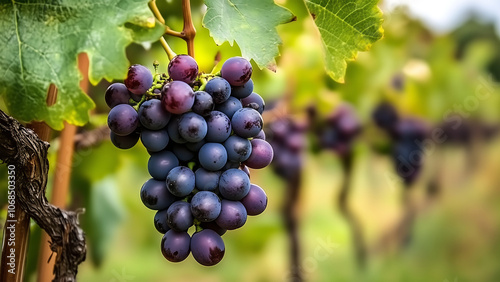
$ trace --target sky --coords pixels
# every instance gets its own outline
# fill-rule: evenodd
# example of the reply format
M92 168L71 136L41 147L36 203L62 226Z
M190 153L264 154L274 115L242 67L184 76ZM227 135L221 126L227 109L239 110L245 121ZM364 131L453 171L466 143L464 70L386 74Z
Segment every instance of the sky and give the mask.
M469 19L471 14L477 15L479 19L488 22L492 22L495 24L497 33L500 34L500 0L412 0L383 0L382 9L386 11L391 10L400 5L407 5L412 16L421 20L427 26L437 33L445 33L450 31Z

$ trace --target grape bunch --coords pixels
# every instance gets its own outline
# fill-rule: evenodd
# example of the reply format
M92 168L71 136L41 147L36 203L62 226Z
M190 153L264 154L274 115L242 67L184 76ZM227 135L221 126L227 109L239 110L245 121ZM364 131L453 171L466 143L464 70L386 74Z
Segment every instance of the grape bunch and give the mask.
M145 66L135 65L130 67L124 83L114 83L105 91L106 102L111 109L108 118L108 125L111 130L111 141L117 147L123 149L131 148L140 140L150 155L147 166L151 178L145 182L140 191L141 200L147 208L157 211L153 222L157 230L164 235L161 241L161 251L165 258L173 263L183 261L191 253L197 262L206 266L216 265L224 256L225 246L221 236L228 230L240 228L245 224L247 217L262 213L267 205L267 196L263 189L250 182L249 168L260 169L270 164L273 158L272 146L264 138L262 113L265 105L262 97L253 91L252 70L251 64L244 58L234 57L225 61L219 74L200 74L196 61L188 55L178 55L171 60L168 66L168 74L158 74L156 62L154 76Z

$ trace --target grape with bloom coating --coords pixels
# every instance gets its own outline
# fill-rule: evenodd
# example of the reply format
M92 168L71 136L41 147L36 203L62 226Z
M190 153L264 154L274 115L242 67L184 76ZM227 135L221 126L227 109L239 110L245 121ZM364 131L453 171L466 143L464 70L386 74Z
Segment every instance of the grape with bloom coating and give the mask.
M248 193L241 201L244 206L246 210L248 215L254 216L260 214L266 209L268 200L267 196L265 192L262 188L252 183L250 189Z
M171 79L175 81L182 81L188 84L190 84L194 82L198 74L198 66L195 60L189 55L182 54L174 57L170 62L168 66L168 73Z
M108 126L112 132L113 132L117 135L122 136L128 135L132 133L136 130L139 123L138 115L134 108L127 104L120 104L111 109L109 113L107 123L108 121Z
M205 229L192 235L190 248L193 256L196 261L201 264L205 266L211 266L216 264L220 262L224 256L225 250L225 246L223 241L221 237L214 231L210 229Z
M190 250L191 238L187 232L179 232L172 230L168 230L170 231L166 232L161 241L161 251L164 257L168 260L172 262L180 262L184 260L189 256Z
M241 57L232 57L225 61L221 69L221 75L224 79L228 81L231 86L241 86L245 84L251 78L252 72L252 67L249 61Z
M129 67L127 77L124 82L128 90L134 94L138 95L142 95L147 92L152 85L153 81L153 77L151 72L147 67L140 65L136 64Z
M173 81L164 85L161 94L161 101L166 110L174 114L182 114L189 111L193 105L195 97L194 93L192 89L189 85L184 82L180 81Z

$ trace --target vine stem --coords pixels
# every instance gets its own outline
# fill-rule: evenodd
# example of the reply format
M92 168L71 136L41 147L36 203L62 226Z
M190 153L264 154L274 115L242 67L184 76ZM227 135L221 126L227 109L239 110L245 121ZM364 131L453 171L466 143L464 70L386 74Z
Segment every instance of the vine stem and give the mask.
M290 255L290 268L292 281L303 282L303 277L300 266L300 244L298 230L298 224L297 213L301 182L302 176L300 171L290 178L286 180L287 186L285 192L285 203L283 207L283 214L287 231L289 237Z

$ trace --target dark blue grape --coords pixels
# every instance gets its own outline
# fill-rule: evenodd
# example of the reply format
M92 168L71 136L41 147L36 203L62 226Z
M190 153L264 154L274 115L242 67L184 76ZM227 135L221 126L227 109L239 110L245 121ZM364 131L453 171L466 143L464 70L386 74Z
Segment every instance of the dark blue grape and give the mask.
M191 212L191 206L189 203L182 201L176 201L170 205L167 211L167 223L170 228L176 231L187 231L193 224L193 220L194 220L193 216Z
M198 190L203 191L213 191L211 192L217 191L218 186L219 184L219 180L221 172L219 171L210 171L205 169L201 167L202 168L198 168L195 172L195 185Z
M189 112L182 115L179 121L179 125L178 129L180 136L184 139L189 142L198 142L204 139L207 133L207 123L203 117L193 112Z
M241 201L244 206L246 210L248 215L254 216L260 214L266 209L268 200L267 196L264 190L260 187L252 183L249 192Z
M161 102L165 109L171 113L176 114L182 114L189 111L193 105L195 97L194 93L192 89L189 85L184 82L180 81L173 81L164 85L161 94Z
M221 261L224 256L225 250L225 246L223 241L221 237L214 231L210 229L205 229L192 235L190 248L193 256L196 261L201 264L205 266L211 266L215 265Z
M233 86L241 86L245 84L251 78L252 72L252 67L249 61L241 57L232 57L225 61L221 69L221 76L229 82Z
M170 138L173 142L180 144L186 143L187 142L180 134L178 128L179 128L180 116L174 116L170 121L167 126L167 131Z
M220 104L224 102L230 97L231 93L231 87L229 83L224 79L219 77L214 77L214 78L207 82L204 91L210 94L212 97L215 104Z
M231 120L232 128L237 135L244 138L250 138L255 136L259 134L262 129L263 125L263 121L262 117L259 112L253 109L249 108L243 108L235 112Z
M224 167L227 161L227 153L223 145L216 143L207 143L201 147L198 154L198 158L201 166L207 170L211 171L215 171L219 170Z
M212 111L206 120L207 122L207 134L205 138L208 142L215 142L222 143L230 136L232 127L231 124L231 120L224 113L217 111Z
M215 220L219 216L221 208L221 202L219 198L215 193L208 191L200 191L193 196L191 200L191 211L193 216L197 219L202 222L209 222Z
M168 225L167 220L167 210L169 209L162 209L164 210L160 210L155 214L154 219L154 225L158 232L164 234L171 229L170 228Z
M226 199L235 201L240 200L247 195L250 189L250 180L247 174L241 170L237 169L229 169L221 174L219 181L219 193Z
M178 159L182 162L188 162L194 160L195 156L196 157L195 153L194 153L188 149L185 145L186 144L173 144L172 149L173 152Z
M172 230L168 230L170 231L166 232L161 241L161 251L163 255L168 261L173 262L180 262L184 260L189 256L190 250L191 238L187 232L179 232Z
M150 70L144 66L140 65L133 65L129 67L127 77L124 82L128 90L134 94L141 95L147 92L151 87L153 82L153 78L152 74Z
M251 141L252 147L252 151L249 158L243 163L250 168L257 169L264 168L270 164L273 158L274 154L272 146L266 141L261 139L253 139Z
M140 122L145 128L152 130L159 130L163 128L167 125L171 118L171 114L165 110L161 103L160 99L152 99L147 101L143 102L139 108L138 114Z
M215 110L222 112L228 116L230 118L233 116L236 111L242 108L242 104L239 99L233 97L229 97L226 101L220 104L218 104L215 108Z
M150 157L148 161L148 171L152 177L158 180L165 180L168 174L171 170L179 165L179 161L177 157L170 151L162 151L157 153L153 153Z
M223 229L232 230L242 227L245 223L247 219L247 213L245 208L241 202L237 201L232 201L224 199L221 202L221 211L219 217L214 222Z
M214 108L214 102L212 96L208 93L204 91L197 91L193 94L195 94L195 98L194 103L192 107L192 111L202 116L208 116L210 113Z
M194 143L190 143L190 142L184 144L186 148L192 152L193 152L197 153L199 150L206 142L205 140L202 140Z
M143 130L141 133L141 141L144 146L148 151L153 152L157 152L163 150L167 146L169 142L169 138L168 134L166 130L158 130L154 131L150 130Z
M133 107L127 104L119 104L111 109L108 116L108 127L117 135L123 136L128 135L132 133L136 130L139 123L138 117L137 113Z
M105 100L107 105L111 108L112 108L119 104L128 104L131 97L131 94L123 83L112 83L107 89L105 93Z
M231 96L236 97L234 98L242 99L247 97L253 92L254 86L252 79L248 80L244 85L240 86L233 86L231 92Z
M215 231L217 234L221 236L225 234L227 230L222 228L219 226L213 221L209 222L201 222L200 225L203 229L209 229Z
M254 139L259 139L266 140L266 135L264 131L265 130L261 130L255 137L254 135Z
M117 135L111 131L110 134L110 138L114 146L121 149L129 149L133 147L138 142L140 135L139 133L134 132L128 135L122 136Z
M168 174L166 178L166 183L168 191L174 195L178 197L184 197L190 194L193 190L195 186L195 177L194 173L190 168L183 166L179 166L172 169Z
M191 56L187 55L176 55L170 62L168 66L168 73L171 79L175 81L182 81L188 84L190 84L194 82L198 74L198 66L195 60Z
M261 115L264 111L265 107L265 103L263 98L258 94L254 92L247 97L241 100L243 107L250 107L248 106L252 103L254 103L258 105L258 108L256 109Z
M164 181L159 181L152 178L143 184L140 193L141 199L144 205L149 208L155 210L162 210L168 208L171 204L177 200L177 198L169 192L166 185Z
M232 135L224 142L224 146L226 149L229 161L238 162L242 162L248 159L252 151L252 147L251 143L248 139L239 137L240 136Z

